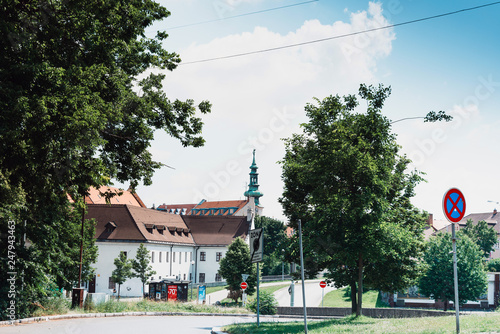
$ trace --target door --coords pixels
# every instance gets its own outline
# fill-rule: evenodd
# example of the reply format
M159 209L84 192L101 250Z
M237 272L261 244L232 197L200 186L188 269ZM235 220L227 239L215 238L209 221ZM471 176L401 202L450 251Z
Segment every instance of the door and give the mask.
M96 291L96 277L94 274L94 277L89 281L88 292L91 293L95 293Z

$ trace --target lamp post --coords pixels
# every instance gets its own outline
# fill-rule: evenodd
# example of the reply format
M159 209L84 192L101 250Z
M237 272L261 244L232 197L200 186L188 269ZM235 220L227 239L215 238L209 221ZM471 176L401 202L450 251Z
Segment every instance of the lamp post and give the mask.
M284 281L284 249L282 249L282 281Z
M194 265L195 263L193 259L191 262L192 270L191 268L191 273L193 276L194 278ZM193 279L191 279L191 300L193 300Z

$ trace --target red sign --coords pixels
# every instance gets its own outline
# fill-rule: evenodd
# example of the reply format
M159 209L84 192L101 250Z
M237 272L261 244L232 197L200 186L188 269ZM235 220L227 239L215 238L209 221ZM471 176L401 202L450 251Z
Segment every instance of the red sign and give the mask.
M327 286L326 282L322 281L320 283L320 287L323 288L325 288Z
M175 301L177 300L177 286L175 285L169 285L168 288L168 300Z
M447 219L451 222L455 223L460 221L464 217L466 209L466 204L464 196L461 191L455 188L451 188L445 195L443 201L443 210Z
M240 287L244 290L246 290L248 286L249 285L245 282L242 282L240 285Z

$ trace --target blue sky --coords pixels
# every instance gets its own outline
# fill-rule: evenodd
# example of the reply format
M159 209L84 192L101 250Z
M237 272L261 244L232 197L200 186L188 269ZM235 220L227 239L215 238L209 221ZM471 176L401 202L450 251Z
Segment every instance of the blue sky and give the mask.
M425 116L429 110L443 110L455 117L454 122L431 124L416 120L403 121L392 125L402 149L414 162L413 167L426 173L427 182L418 186L413 202L419 208L434 214L435 218L444 218L442 204L444 194L451 187L461 188L467 202L467 213L486 212L500 206L487 200L500 202L499 184L500 66L500 4L430 20L359 35L270 52L228 59L188 64L194 61L315 40L392 24L396 24L490 3L486 1L417 1L395 0L379 2L359 1L317 1L258 14L229 18L237 15L300 3L306 1L242 0L169 0L161 3L171 11L172 16L150 28L147 33L165 29L170 35L165 44L166 50L178 52L185 64L168 73L164 83L165 91L170 98L208 100L213 104L212 113L204 116L206 145L201 148L183 148L179 143L159 131L151 148L155 159L176 169L163 168L156 173L151 186L138 188L138 193L147 205L194 203L202 199L213 200L242 199L247 184L252 149L256 149L263 203L266 215L284 219L278 199L282 192L281 171L278 161L284 157L284 147L281 139L300 131L299 124L307 121L303 107L315 98L356 93L360 83L391 85L393 91L384 108L384 114L393 120L409 117ZM218 21L178 28L169 28L210 20Z

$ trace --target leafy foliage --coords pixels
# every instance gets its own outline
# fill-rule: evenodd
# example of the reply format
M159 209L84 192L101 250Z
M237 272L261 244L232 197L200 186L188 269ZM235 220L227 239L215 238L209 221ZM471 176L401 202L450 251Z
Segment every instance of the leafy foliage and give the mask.
M132 262L128 259L126 254L121 251L119 257L115 258L114 261L115 268L112 273L112 279L118 286L118 300L120 297L120 287L125 281L133 276L132 266Z
M427 268L418 285L420 292L427 296L445 301L445 311L448 305L448 301L454 300L454 282L453 265L452 244L451 235L442 233L430 239L424 256L424 260ZM487 285L486 275L483 263L483 255L478 245L462 232L457 233L457 258L458 278L459 304L463 304L469 300L474 300L486 291Z
M137 251L136 256L134 260L132 260L132 268L134 272L131 277L136 277L140 279L142 283L142 292L144 296L144 287L150 277L156 274L156 271L152 270L152 266L150 264L150 255L148 249L141 243Z
M170 15L167 9L150 0L132 1L88 1L34 0L2 2L2 19L0 23L0 93L0 196L1 234L6 232L7 220L16 220L16 270L23 279L18 281L18 316L30 315L33 304L42 302L48 293L44 282L51 280L60 288L70 289L77 283L79 255L81 216L84 196L90 187L110 184L110 179L130 183L133 189L140 181L150 185L153 172L164 164L154 161L148 149L155 130L163 130L186 146L201 147L205 141L200 135L203 123L196 113L210 113L211 104L204 100L196 107L193 100L170 100L162 89L163 72L147 74L147 69L173 70L180 61L179 55L162 49L167 33L160 32L154 37L146 37L146 28ZM84 277L92 276L90 265L96 258L93 223L85 223ZM8 270L2 243L0 277L4 283ZM2 284L0 306L3 311L7 298ZM77 203L69 204L68 194ZM29 248L24 244L21 240L29 240Z
M266 291L259 291L259 313L263 315L273 315L277 313L277 308L279 305L275 298L273 293ZM255 298L249 302L247 306L248 309L256 313L257 311L257 298Z
M479 246L482 251L485 258L488 258L493 250L494 245L498 242L497 238L497 234L493 227L489 227L485 220L481 221L474 225L472 220L469 219L466 224L465 228L462 229L463 233L473 240Z
M277 275L282 273L284 257L284 248L286 244L287 238L285 234L286 227L283 222L275 219L263 216L257 216L254 221L256 228L263 228L264 244L264 252L262 264L262 275ZM284 270L288 271L287 266L284 266Z
M416 185L423 180L419 172L406 173L410 160L400 155L395 135L391 131L391 122L380 111L391 91L389 87L360 85L359 96L368 103L367 113L357 113L358 100L356 95L340 96L330 96L322 100L316 99L316 104L307 104L305 110L310 122L302 124L303 134L296 134L285 140L286 152L282 161L283 169L284 192L280 201L294 228L298 219L302 219L306 270L310 276L325 268L329 270L329 276L338 287L349 286L352 292L352 306L357 315L361 314L363 279L373 287L394 291L415 280L419 272L419 258L422 254L423 246L422 232L427 216L413 207L410 201Z
M228 298L232 299L236 302L242 295L242 291L240 285L242 281L242 274L246 274L250 275L246 281L248 285L246 292L248 295L252 295L256 290L256 270L255 265L251 263L251 257L249 247L242 238L236 238L228 248L228 250L223 258L221 259L218 272L221 277L225 279L228 285L226 289L230 290Z
M490 272L500 272L500 258L495 258L497 259L493 259L487 262L487 270Z

